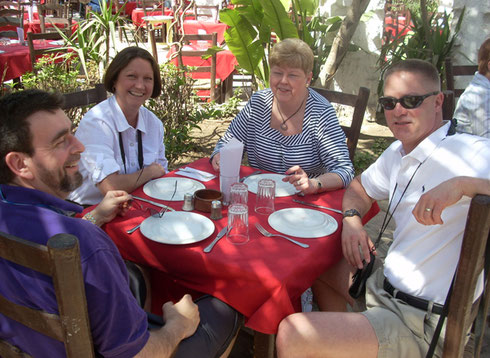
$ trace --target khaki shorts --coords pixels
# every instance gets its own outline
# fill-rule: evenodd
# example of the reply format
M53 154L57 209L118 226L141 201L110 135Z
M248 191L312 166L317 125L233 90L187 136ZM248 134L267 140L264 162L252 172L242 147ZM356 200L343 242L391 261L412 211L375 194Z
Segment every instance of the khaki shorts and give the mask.
M361 313L367 318L374 329L379 342L378 355L379 358L391 358L396 357L401 358L405 357L408 358L425 357L431 342L434 331L439 319L439 315L421 310L411 306L400 300L394 298L382 288L384 279L383 268L381 267L373 273L367 282L366 299L367 310ZM435 353L433 357L440 357L442 352L445 327L444 323Z

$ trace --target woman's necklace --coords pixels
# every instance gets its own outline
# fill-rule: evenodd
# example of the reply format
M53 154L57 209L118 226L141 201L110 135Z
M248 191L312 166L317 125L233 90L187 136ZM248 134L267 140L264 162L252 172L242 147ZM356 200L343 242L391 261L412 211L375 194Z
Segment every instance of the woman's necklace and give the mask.
M303 100L301 104L295 112L291 115L285 119L279 107L279 105L276 101L276 106L280 115L282 120L282 125L281 123L280 128L284 131L286 131L288 128L286 122L297 114L302 107L305 102L308 95L308 93Z

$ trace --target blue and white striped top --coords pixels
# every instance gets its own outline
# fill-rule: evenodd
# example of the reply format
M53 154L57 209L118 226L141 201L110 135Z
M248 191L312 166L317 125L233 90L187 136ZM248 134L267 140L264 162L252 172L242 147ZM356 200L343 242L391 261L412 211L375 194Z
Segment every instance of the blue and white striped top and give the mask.
M243 142L250 166L269 171L282 174L294 165L299 165L307 173L310 178L319 176L325 173L330 172L338 174L346 187L350 182L355 174L349 155L344 133L340 126L332 105L321 95L310 89L306 104L302 132L295 135L285 136L279 131L270 127L270 123L272 111L273 93L269 88L254 93L248 103L232 121L224 136L217 143L212 156L218 153L221 147L233 137Z

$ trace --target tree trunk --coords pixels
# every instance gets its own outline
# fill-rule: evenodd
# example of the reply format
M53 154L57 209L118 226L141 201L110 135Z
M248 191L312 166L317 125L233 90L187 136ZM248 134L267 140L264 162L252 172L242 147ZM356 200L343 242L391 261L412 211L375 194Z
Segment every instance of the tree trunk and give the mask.
M365 11L371 0L353 0L351 7L350 7L334 40L328 57L325 63L322 67L319 76L314 85L319 87L328 88L328 87L341 63L347 52L351 40L360 21L361 16Z

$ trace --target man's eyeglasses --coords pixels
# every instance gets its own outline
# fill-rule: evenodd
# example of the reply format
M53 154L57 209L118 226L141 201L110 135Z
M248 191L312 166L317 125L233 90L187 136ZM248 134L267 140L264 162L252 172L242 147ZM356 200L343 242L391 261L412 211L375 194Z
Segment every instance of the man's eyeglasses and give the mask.
M400 103L403 108L409 109L413 109L419 107L423 102L427 98L433 95L439 94L439 91L435 91L424 95L407 95L402 97L398 99L393 97L380 97L378 103L386 110L393 110L396 106L397 103Z

